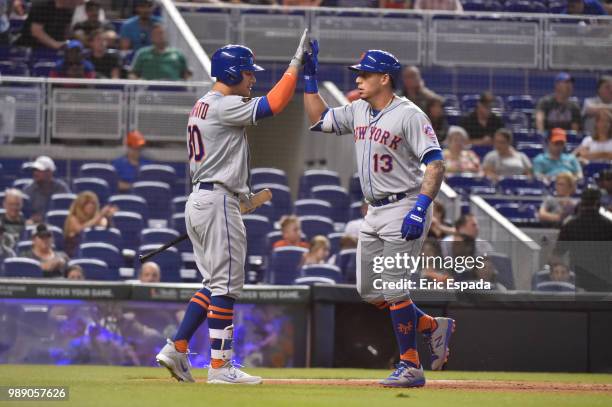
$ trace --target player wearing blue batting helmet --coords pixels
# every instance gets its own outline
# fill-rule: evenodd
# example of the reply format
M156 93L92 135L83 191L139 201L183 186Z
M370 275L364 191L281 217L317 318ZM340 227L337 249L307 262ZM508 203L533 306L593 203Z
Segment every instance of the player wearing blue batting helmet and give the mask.
M241 71L247 71L257 72L265 70L260 66L255 64L253 52L248 47L240 45L234 45L230 44L218 49L213 55L211 59L211 76L216 77L218 81L230 86L239 84L242 80Z
M391 78L393 87L398 83L398 79L401 69L401 65L398 59L392 54L386 51L380 50L369 50L363 54L358 64L349 66L348 69L354 71L358 71L388 74Z

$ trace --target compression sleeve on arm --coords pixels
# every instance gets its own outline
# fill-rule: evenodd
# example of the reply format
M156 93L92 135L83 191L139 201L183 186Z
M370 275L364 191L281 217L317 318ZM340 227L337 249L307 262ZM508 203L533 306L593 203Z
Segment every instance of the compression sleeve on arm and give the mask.
M286 106L292 98L294 93L297 82L297 77L294 75L286 72L273 88L268 92L266 96L262 97L258 104L256 112L256 120L271 116L280 113Z

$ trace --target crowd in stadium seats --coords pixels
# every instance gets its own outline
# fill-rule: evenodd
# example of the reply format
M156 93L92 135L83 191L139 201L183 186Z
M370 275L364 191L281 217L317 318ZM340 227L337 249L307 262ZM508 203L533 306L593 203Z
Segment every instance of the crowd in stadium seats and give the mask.
M0 50L1 58L0 73L5 75L28 76L43 76L70 78L136 78L148 80L187 80L191 75L184 54L179 50L168 46L165 30L160 17L156 15L158 8L153 0L136 0L132 2L135 15L126 19L107 20L106 14L117 14L118 10L103 7L103 5L118 7L116 2L97 0L57 0L37 1L5 0L0 2Z

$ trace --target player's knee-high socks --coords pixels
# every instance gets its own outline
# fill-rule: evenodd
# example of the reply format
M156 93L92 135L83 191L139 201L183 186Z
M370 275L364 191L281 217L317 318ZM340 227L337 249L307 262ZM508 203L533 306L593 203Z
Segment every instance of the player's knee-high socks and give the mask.
M416 307L411 300L405 300L390 305L390 312L394 330L400 351L400 359L410 365L418 368L420 365L417 349L416 334L417 318Z
M206 318L210 304L211 293L207 288L203 288L194 294L189 303L182 321L174 338L175 348L180 352L187 352L188 343L198 328L204 321Z
M416 311L417 325L417 331L424 334L431 334L437 327L437 323L435 318L425 313L415 305L414 306Z
M233 311L235 299L227 296L213 296L211 302L208 315L209 332L211 347L211 367L216 368L222 367L227 361L231 360L232 352L233 326Z

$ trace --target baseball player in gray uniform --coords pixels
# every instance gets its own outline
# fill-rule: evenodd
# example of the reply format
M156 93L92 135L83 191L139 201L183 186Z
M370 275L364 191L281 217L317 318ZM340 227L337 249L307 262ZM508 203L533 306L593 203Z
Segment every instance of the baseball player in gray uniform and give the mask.
M240 201L247 199L250 193L249 182L249 151L245 128L255 124L258 120L280 113L293 97L307 43L307 32L305 30L295 54L282 78L265 97L250 98L251 90L256 81L254 73L264 69L255 64L252 50L240 45L228 45L217 50L211 58L212 74L217 80L210 91L196 102L189 116L187 131L187 143L193 190L188 199L185 210L186 228L194 249L195 262L203 277L203 288L194 295L189 303L184 317L173 340L169 340L156 357L159 364L167 368L176 380L193 382L188 357L188 342L201 324L208 319L211 348L211 362L208 374L208 383L233 384L259 384L262 379L244 372L232 365L233 316L235 300L240 296L244 282L244 264L246 256L246 233L240 211Z
M401 282L408 280L411 271L401 261L386 262L381 275L375 272L375 262L382 257L388 259L406 255L418 258L431 221L431 203L438 193L444 175L444 163L437 137L427 116L412 102L393 93L401 67L399 61L390 53L379 50L368 50L357 64L348 68L357 72L356 82L360 100L338 108L329 108L318 92L316 78L317 68L318 42L310 43L311 51L306 55L304 68L305 90L304 97L305 107L313 131L353 135L359 176L362 190L369 207L360 231L357 255L357 289L364 300L383 308L389 307L394 330L400 351L400 362L394 372L380 383L386 386L407 387L420 387L426 383L416 346L416 332L422 332L429 343L432 355L432 370L440 370L447 361L449 340L454 328L454 320L447 318L434 318L424 313L411 301L409 292L401 287ZM426 165L425 174L420 169L422 163ZM383 285L374 285L377 278Z

